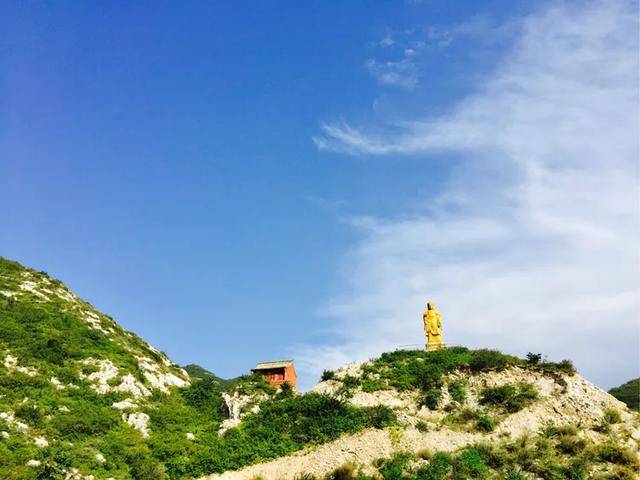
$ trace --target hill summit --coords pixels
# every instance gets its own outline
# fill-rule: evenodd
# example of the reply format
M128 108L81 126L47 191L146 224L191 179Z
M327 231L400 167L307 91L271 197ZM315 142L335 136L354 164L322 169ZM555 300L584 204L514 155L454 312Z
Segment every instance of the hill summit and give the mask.
M0 257L0 478L23 480L156 480L197 478L247 480L258 477L269 479L385 480L540 479L637 479L640 417L616 399L578 376L570 362L543 362L534 354L525 360L490 350L471 350L461 347L432 351L393 351L361 364L352 364L335 371L325 371L318 386L301 396L286 385L277 390L260 377L246 376L225 382L200 367L190 365L191 376L159 351L74 294L65 285L50 276Z

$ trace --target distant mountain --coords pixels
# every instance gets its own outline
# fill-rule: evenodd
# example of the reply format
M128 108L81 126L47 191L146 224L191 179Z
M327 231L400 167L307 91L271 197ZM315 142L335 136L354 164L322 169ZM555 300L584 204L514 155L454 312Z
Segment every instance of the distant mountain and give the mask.
M189 364L183 367L183 368L189 375L192 379L200 380L207 379L212 380L222 385L223 385L228 381L219 377L213 373L200 366L196 364Z
M631 409L640 410L640 377L629 381L617 387L613 388L608 392L613 396L624 403Z

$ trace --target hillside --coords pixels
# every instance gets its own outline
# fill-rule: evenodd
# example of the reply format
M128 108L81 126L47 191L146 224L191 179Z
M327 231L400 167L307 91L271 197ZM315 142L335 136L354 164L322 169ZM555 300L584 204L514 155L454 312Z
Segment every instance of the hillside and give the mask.
M462 347L438 352L400 351L386 354L367 363L349 365L336 371L326 371L313 392L344 399L353 406L387 406L395 412L399 423L385 430L369 429L322 446L237 471L206 477L206 480L295 479L361 480L374 479L394 480L407 479L427 480L498 479L522 480L531 479L565 480L582 479L638 479L640 417L619 401L579 376L568 361L540 363L519 359L488 350L470 351Z
M209 371L199 365L195 364L188 364L182 368L187 372L191 379L196 380L211 380L221 385L225 384L229 381L219 377L212 372Z
M357 475L363 480L373 475L386 480L492 478L529 479L634 478L637 466L638 414L576 374L569 360L557 363L521 359L489 350L449 349L435 352L405 351L390 352L366 363L324 372L322 381L310 392L300 396L286 388L278 392L260 378L247 376L222 383L203 369L189 367L200 379L192 378L163 354L78 297L51 276L0 258L0 478L23 480L151 480L198 478L250 479L261 475L265 480L324 477L348 480Z
M332 440L345 433L389 425L393 420L391 412L383 408L359 408L319 395L295 397L288 390L275 397L275 389L258 378L242 377L223 388L215 378L194 381L163 354L71 292L65 285L46 274L0 257L0 479L117 479L155 480L187 478L240 467L293 452L306 446ZM241 403L239 415L251 412L240 428L233 428L222 436L219 432L231 410L223 395L233 404ZM289 421L283 424L279 419L284 416Z
M624 403L630 408L636 410L640 410L640 377L629 381L617 387L610 389L609 393L616 398Z

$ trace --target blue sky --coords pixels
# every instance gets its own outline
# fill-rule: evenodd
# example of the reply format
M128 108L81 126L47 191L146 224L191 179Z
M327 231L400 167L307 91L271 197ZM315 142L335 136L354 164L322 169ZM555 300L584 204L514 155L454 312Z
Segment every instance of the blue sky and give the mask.
M636 8L625 2L536 3L511 1L465 2L236 2L38 3L2 2L0 9L0 203L3 207L0 254L56 275L86 299L180 363L198 363L225 377L244 373L257 361L294 356L308 386L322 367L365 358L400 344L419 343L422 302L433 296L449 322L449 342L502 348L522 355L532 349L554 357L574 357L587 376L605 387L637 374L637 305L638 270L620 272L616 266L637 262L636 186L637 110L627 101L637 99L636 76L637 48L615 34L637 36ZM591 178L605 166L613 172L600 187L621 194L599 215L594 215ZM594 341L619 359L607 367L589 360ZM598 78L600 63L608 66L617 58L621 74ZM624 106L615 116L618 129L607 131L607 105ZM551 303L538 316L529 314L543 297ZM587 317L579 307L599 292ZM574 141L600 131L592 146ZM596 83L605 94L601 103L592 102ZM592 231L609 232L612 236L595 243ZM619 147L613 167L605 146ZM553 326L553 331L535 330L538 322ZM609 337L602 339L601 323L609 324ZM606 285L579 282L597 276ZM539 108L559 91L549 110ZM575 197L557 196L569 190L579 192ZM557 156L540 147L548 142Z

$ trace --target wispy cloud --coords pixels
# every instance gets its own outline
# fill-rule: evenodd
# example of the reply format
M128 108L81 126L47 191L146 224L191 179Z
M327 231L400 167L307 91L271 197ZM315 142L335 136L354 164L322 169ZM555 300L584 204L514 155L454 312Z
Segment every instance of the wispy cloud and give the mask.
M407 54L405 51L403 59L396 61L389 61L381 62L374 59L370 59L364 64L371 74L381 85L396 86L408 89L414 88L418 83L418 78L416 65L412 59L412 51Z
M638 374L638 319L640 315L638 168L638 11L632 2L603 1L552 6L518 21L518 38L495 72L477 92L452 107L448 115L408 123L402 130L373 135L344 121L323 125L323 133L314 139L319 148L361 155L421 155L427 159L444 151L460 159L451 165L451 176L441 195L416 198L416 205L430 204L421 216L353 219L352 225L361 235L359 243L346 255L343 294L331 299L322 313L333 319L335 341L323 346L301 346L295 354L301 367L309 376L349 359L361 360L399 345L421 341L420 310L427 299L434 299L442 308L448 342L476 346L490 346L513 352L541 351L555 358L572 357L586 375L606 387Z

